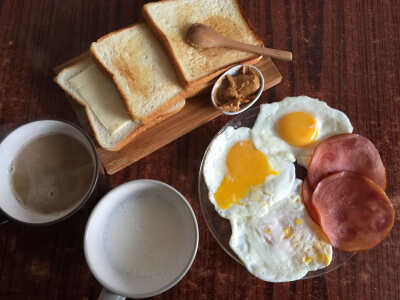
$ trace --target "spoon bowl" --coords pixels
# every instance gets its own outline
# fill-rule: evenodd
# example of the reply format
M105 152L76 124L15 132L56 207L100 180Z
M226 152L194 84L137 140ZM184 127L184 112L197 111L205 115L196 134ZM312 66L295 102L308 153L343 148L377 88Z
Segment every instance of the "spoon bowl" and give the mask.
M264 55L269 56L276 59L288 61L292 61L292 53L288 51L262 47L252 45L239 42L228 38L220 34L211 28L203 24L197 23L191 25L186 34L185 41L190 45L196 48L203 49L219 47L234 49L242 51Z

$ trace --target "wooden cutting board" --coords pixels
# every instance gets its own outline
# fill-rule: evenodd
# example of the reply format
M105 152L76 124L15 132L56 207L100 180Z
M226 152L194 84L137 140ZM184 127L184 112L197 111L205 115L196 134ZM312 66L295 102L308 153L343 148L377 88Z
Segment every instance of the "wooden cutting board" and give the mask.
M221 113L211 104L210 93L206 91L196 96L186 100L186 104L180 112L159 123L142 133L132 140L133 141L118 152L104 150L100 147L97 147L98 156L106 171L110 175L115 173L130 165L160 148L166 145L198 127L221 115ZM282 79L280 72L270 58L265 57L255 64L263 74L264 78L264 91L280 83ZM93 137L84 110L75 101L71 100L71 104L83 128ZM71 64L71 60L65 64L58 66L55 70L59 70L66 65Z

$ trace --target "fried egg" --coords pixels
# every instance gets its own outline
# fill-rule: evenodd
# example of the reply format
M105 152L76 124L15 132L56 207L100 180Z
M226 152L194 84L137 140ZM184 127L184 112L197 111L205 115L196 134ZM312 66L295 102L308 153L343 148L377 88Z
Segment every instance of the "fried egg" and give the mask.
M308 215L300 197L301 180L297 179L289 195L269 208L268 212L260 217L239 217L231 218L232 235L230 239L230 246L239 257L250 273L263 280L271 282L283 282L296 280L302 278L309 272L323 268L329 265L332 259L332 247L328 244L324 235L318 225L316 225Z
M252 129L243 127L239 128L228 127L215 138L207 151L203 168L203 175L209 191L209 198L218 213L223 217L229 219L232 229L230 247L239 257L250 273L263 280L271 282L283 282L297 280L305 276L308 272L324 268L332 262L332 249L321 229L309 216L301 200L301 180L296 179L294 161L306 167L316 145L321 141L333 135L352 132L353 128L347 116L341 111L331 108L324 102L304 96L286 98L280 102L262 105L256 121Z
M314 148L320 141L331 136L344 133L351 133L353 128L347 116L341 111L331 108L324 102L305 96L288 97L279 102L261 105L260 111L252 130L252 140L255 146L268 156L279 155L293 162L295 161L306 168L308 161L312 154Z
M209 191L209 199L214 205L216 210L222 217L226 218L242 216L259 216L266 212L270 206L288 195L295 180L295 170L294 166L291 162L281 158L277 155L270 157L255 147L251 139L250 128L243 127L236 129L232 127L227 127L224 131L217 136L211 144L207 152L204 164L203 175Z

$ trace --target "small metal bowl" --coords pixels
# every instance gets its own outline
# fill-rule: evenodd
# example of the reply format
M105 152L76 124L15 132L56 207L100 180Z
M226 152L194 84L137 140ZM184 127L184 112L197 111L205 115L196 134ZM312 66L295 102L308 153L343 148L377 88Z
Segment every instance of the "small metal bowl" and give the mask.
M255 104L260 97L264 89L264 78L262 73L257 67L250 65L244 65L240 64L242 65L237 65L231 68L224 73L218 78L213 87L211 93L211 98L213 106L220 110L223 114L228 115L237 115L245 111ZM250 102L243 106L240 110L235 112L225 111L220 108L216 103L215 94L216 91L220 86L222 82L226 75L228 75L228 74L232 76L236 75L243 66L246 66L256 71L260 79L260 87L254 99Z

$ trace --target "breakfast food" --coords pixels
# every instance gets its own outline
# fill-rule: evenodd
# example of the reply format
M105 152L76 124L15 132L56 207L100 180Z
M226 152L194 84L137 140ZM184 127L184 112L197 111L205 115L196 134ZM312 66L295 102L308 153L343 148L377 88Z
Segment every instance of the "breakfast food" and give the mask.
M385 238L392 228L394 221L394 216L393 207L390 200L382 189L374 182L368 178L357 173L346 171L342 171L331 175L321 180L316 187L312 197L312 203L318 214L322 228L333 246L346 251L357 251L369 249L375 246Z
M89 123L100 146L108 151L118 151L131 141L139 134L166 118L180 111L185 103L185 99L195 95L212 84L211 80L226 69L221 66L215 65L210 55L205 55L207 64L211 63L215 67L211 70L203 70L208 78L182 87L174 68L174 64L152 30L144 23L140 23L108 34L91 44L90 55L77 59L59 72L55 78L56 83L84 107ZM231 9L236 13L223 17L226 24L235 24L239 22L241 34L248 33L244 19L236 15L239 11L237 4L232 2ZM163 20L168 19L174 22L181 9L189 4L184 1L179 1L174 6L176 15L170 12L163 12L164 16ZM237 52L242 56L247 63L254 63L260 58L240 52L235 51L229 55L231 64L237 62ZM194 50L188 46L188 53Z
M270 208L262 217L242 218L234 218L230 220L232 228L232 235L230 241L230 246L241 259L251 273L263 280L274 282L292 281L304 277L308 271L318 270L329 265L332 259L332 247L327 243L321 230L309 217L300 199L300 187L301 181L297 179L289 194Z
M360 174L366 176L377 183L382 189L386 189L386 175L384 166L379 153L374 144L368 139L362 136L355 134L345 134L335 136L325 140L316 147L308 166L309 173L307 177L311 187L315 188L319 181L328 175L340 171L352 171Z
M392 228L394 220L394 211L390 201L384 191L386 184L385 168L383 164L378 151L370 140L357 134L341 134L322 141L315 149L309 163L307 177L304 181L302 191L303 201L313 219L320 224L333 246L345 251L358 251L372 248L382 241Z
M222 217L227 218L241 216L262 215L270 206L288 195L295 180L295 170L294 166L291 162L284 160L277 156L268 157L263 153L255 148L251 140L251 129L244 127L238 128L228 127L219 135L215 139L210 146L205 160L203 173L209 192L209 199L213 203L216 210Z
M250 27L243 16L237 0L224 0L220 1L208 0L169 0L145 4L143 10L144 16L150 26L163 43L173 61L180 79L184 85L196 84L209 81L217 76L230 66L257 58L257 55L241 51L219 48L199 50L193 47L185 42L185 35L190 26L195 23L200 23L209 26L219 33L227 37L246 43L259 46L263 44Z
M220 216L229 219L232 229L230 246L251 273L261 279L273 282L297 280L305 276L307 272L324 268L332 262L332 246L345 251L357 251L371 248L383 240L393 227L394 212L390 201L382 188L386 183L384 168L378 152L369 140L358 135L348 134L354 129L344 113L329 107L325 102L303 96L283 99L280 103L262 104L253 128L239 127L226 127L211 143L204 159L203 176L208 189L208 198ZM296 178L294 161L309 167L307 176L303 181ZM316 178L316 187L311 184L310 178ZM375 182L365 176L373 178Z
M84 107L90 124L99 145L103 148L112 151L117 151L132 140L137 135L158 122L171 115L180 111L185 103L184 98L150 124L143 124L138 120L132 120L128 114L121 98L115 86L112 81L100 68L90 56L86 56L73 64L61 70L55 77L55 82L74 99Z
M252 130L253 141L256 147L268 155L272 155L279 154L286 157L290 161L295 161L302 166L306 167L316 145L321 141L331 136L343 133L351 133L353 128L347 116L342 112L332 108L322 101L305 96L298 97L288 97L279 102L262 105L258 116Z
M164 50L160 44L146 24L140 23L124 29L108 34L92 44L90 48L91 52L101 65L110 73L132 119L139 120L143 123L149 123L185 98L185 90L180 86L173 67Z
M261 57L243 52L223 49L214 49L203 51L196 50L183 41L183 30L188 26L191 18L201 21L228 36L254 44L262 44L249 27L241 13L237 2L233 0L225 0L217 4L213 1L174 0L146 4L144 14L149 24L139 23L126 28L109 33L90 45L90 53L84 57L79 57L58 72L54 81L84 107L88 119L99 145L108 151L118 151L138 135L167 117L179 112L184 106L186 98L191 97L210 86L215 77L237 62L256 63ZM190 74L200 80L179 81L183 73L175 69L181 60L178 69L190 70ZM200 7L204 8L201 14L192 14L187 10L191 7ZM165 43L161 43L158 39L164 30L171 33L166 35ZM168 43L177 39L174 43L173 59L167 54L172 50ZM179 56L177 61L175 55Z
M302 181L296 178L294 165L292 160L287 158L287 154L283 152L271 152L270 149L274 147L274 140L262 139L262 147L257 147L256 140L260 141L254 131L256 127L252 129L244 127L236 128L228 127L219 134L210 145L204 163L203 175L209 191L209 198L216 210L221 216L230 220L232 228L232 235L230 241L230 246L240 258L249 271L254 275L264 280L275 282L295 280L304 276L309 271L323 268L330 264L332 257L332 249L318 225L309 217L306 209L301 200L301 187ZM304 108L306 100L299 98L292 98L292 102L299 101L298 105L291 106ZM264 107L271 104L263 104L257 120L261 119Z
M255 98L255 95L259 90L261 86L261 82L260 78L258 74L254 69L244 65L241 69L237 74L233 75L228 74L222 78L220 84L216 90L214 94L215 101L218 106L221 109L225 111L235 112L240 110L242 104L245 104L251 101Z

